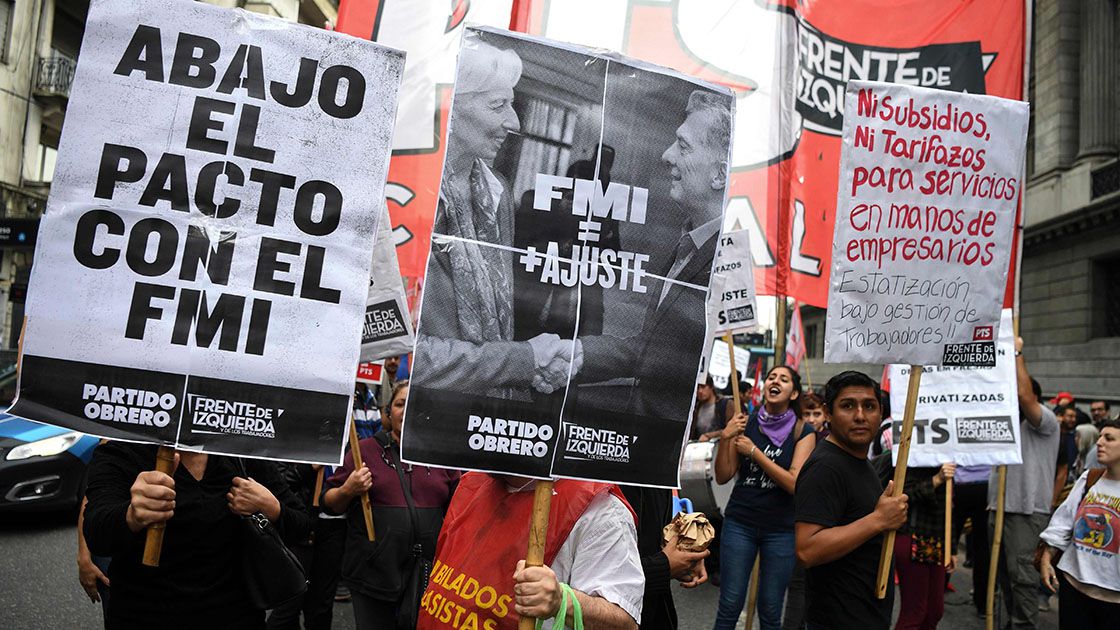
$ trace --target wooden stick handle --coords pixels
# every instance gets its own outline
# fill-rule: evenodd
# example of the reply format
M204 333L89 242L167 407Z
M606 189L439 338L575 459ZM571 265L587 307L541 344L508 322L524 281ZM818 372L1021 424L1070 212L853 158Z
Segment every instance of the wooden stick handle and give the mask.
M923 368L917 365L911 365L906 401L904 410L903 423L899 440L898 454L893 481L894 485L891 496L902 494L907 471L907 466L916 410L917 399ZM878 570L876 594L879 599L884 599L886 595L890 573L891 561L896 534L896 530L889 530L884 537Z
M543 566L550 508L554 484L551 480L537 482L535 490L526 557L526 566ZM534 618L522 616L519 620L518 630L533 630L535 623Z
M166 523L162 522L150 525L147 529L142 561L143 566L155 567L159 566ZM172 474L174 466L174 449L166 446L160 446L157 451L155 470L168 475Z
M370 502L368 492L363 492L361 496L362 509L365 522L368 540L374 542L376 538ZM355 471L360 469L363 464L361 456L355 421L351 417L350 428L350 445L354 468Z
M1001 548L1003 526L1005 511L1006 476L1007 470L1005 465L999 465L997 469L997 489L995 523L989 561L986 600L986 630L994 630L994 611L995 589L997 573Z
M314 488L312 506L315 507L320 507L320 497L324 480L324 473L325 469L324 467L320 467L317 472Z
M735 415L741 412L741 397L735 359L735 350L732 333L729 331L724 334L724 339L728 347L730 364L730 379L732 386L734 411Z
M953 486L953 478L948 478L945 482L945 493L946 497L944 526L945 530L944 555L944 565L949 568L955 545L952 529Z

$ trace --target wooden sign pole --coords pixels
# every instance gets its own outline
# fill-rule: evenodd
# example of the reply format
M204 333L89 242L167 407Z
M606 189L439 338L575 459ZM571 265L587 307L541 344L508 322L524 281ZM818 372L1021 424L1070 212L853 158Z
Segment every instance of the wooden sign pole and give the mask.
M351 416L350 429L350 445L354 468L355 471L360 469L363 464L361 456L355 420ZM361 496L361 501L368 539L371 543L376 539L372 514L368 492L363 492Z
M725 332L724 339L728 348L730 364L730 375L729 379L732 385L734 411L735 415L741 412L741 395L737 373L733 340L733 336L731 332Z
M986 598L986 630L994 630L994 614L995 586L999 564L1005 508L1004 504L1006 488L1006 479L1007 469L1006 465L999 465L997 469L997 484L996 511L993 538L991 548L988 571L988 578Z
M906 401L904 410L903 423L899 441L897 462L895 468L892 496L902 495L906 476L908 459L915 416L917 399L923 368L917 365L911 365ZM887 532L882 545L878 574L876 594L879 599L885 599L890 576L891 558L897 531L892 530Z
M537 481L535 489L533 506L528 541L528 546L525 561L527 567L543 566L550 508L554 485L553 481L549 480ZM518 630L532 630L535 626L535 619L523 616L519 619Z
M953 491L953 478L949 478L945 480L945 497L946 497L944 526L945 530L944 555L944 566L949 567L951 562L955 545L955 539L953 538L952 525Z
M316 474L312 505L314 507L320 507L320 494L322 493L322 489L324 478L325 467L320 466Z
M162 522L150 525L147 529L142 561L143 566L155 567L159 566L166 523ZM173 474L174 462L174 449L166 446L160 446L157 452L155 470L168 475Z

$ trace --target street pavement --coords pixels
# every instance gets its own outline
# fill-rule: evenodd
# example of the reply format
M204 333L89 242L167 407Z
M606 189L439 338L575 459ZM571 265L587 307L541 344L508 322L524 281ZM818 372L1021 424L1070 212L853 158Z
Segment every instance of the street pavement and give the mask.
M96 629L101 627L100 606L90 602L78 584L75 559L76 547L76 528L71 513L28 517L0 516L0 629L11 630ZM719 595L718 588L708 585L689 590L673 588L681 630L709 630L713 623ZM982 630L985 622L976 616L968 595L971 579L969 569L961 569L951 578L957 592L947 594L945 613L939 627L954 630ZM349 604L336 604L333 630L349 630L354 628L352 610ZM1057 597L1051 599L1054 611L1042 614L1041 629L1048 630L1057 628Z

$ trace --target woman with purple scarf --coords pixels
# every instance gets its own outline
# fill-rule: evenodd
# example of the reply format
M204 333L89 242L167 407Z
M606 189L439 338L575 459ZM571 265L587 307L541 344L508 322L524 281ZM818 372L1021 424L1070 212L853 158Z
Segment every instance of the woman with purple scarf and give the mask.
M727 507L720 540L721 558L721 588L715 630L733 630L743 608L756 555L760 558L759 583L757 606L761 630L780 630L784 595L795 563L794 518L793 495L798 472L813 450L816 442L813 426L800 420L801 379L797 372L786 366L777 366L768 371L763 388L764 405L749 419L741 413L729 421L721 435L715 467L716 481L722 485L738 475Z

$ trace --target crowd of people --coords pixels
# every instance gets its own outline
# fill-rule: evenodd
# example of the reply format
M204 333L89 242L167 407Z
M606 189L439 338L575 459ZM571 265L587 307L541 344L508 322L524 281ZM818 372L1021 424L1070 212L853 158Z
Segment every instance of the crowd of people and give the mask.
M360 467L347 454L340 468L320 472L316 466L180 452L170 475L152 470L156 447L105 441L94 454L79 529L79 580L92 601L103 603L106 628L148 628L153 618L167 619L169 628L301 628L330 629L339 589L347 590L357 628L513 628L521 615L568 624L573 617L594 628L677 628L672 583L691 589L710 582L721 590L714 628L735 628L744 610L753 567L758 559L757 614L761 629L890 628L894 588L881 600L875 594L883 537L894 530L893 566L900 604L894 628L937 628L962 536L977 614L984 614L988 571L997 571L1006 628L1038 628L1039 610L1058 594L1060 628L1108 628L1120 617L1120 518L1120 421L1111 417L1108 401L1093 401L1086 416L1065 391L1045 405L1039 384L1028 374L1019 339L1016 350L1023 464L1007 467L1000 565L988 569L996 495L995 472L984 467L944 465L909 469L902 493L894 493L889 448L883 448L891 425L889 406L878 382L860 371L837 374L818 392L806 391L797 371L781 365L765 374L758 409L737 408L708 381L697 386L693 440L716 441L715 481L734 484L727 506L711 519L720 529L711 550L690 552L663 538L663 527L673 518L674 498L669 490L567 480L555 482L543 566L526 566L525 549L537 481L503 475L460 472L403 463L398 448L409 383L403 378L382 389L358 387L354 418L361 418ZM265 612L252 603L241 558L240 520L254 513L270 521L304 568L307 590ZM142 563L146 527L167 526L158 569ZM954 480L953 537L945 554L945 483ZM362 512L362 495L368 497L377 535L370 541ZM428 574L426 590L410 593L417 570Z

